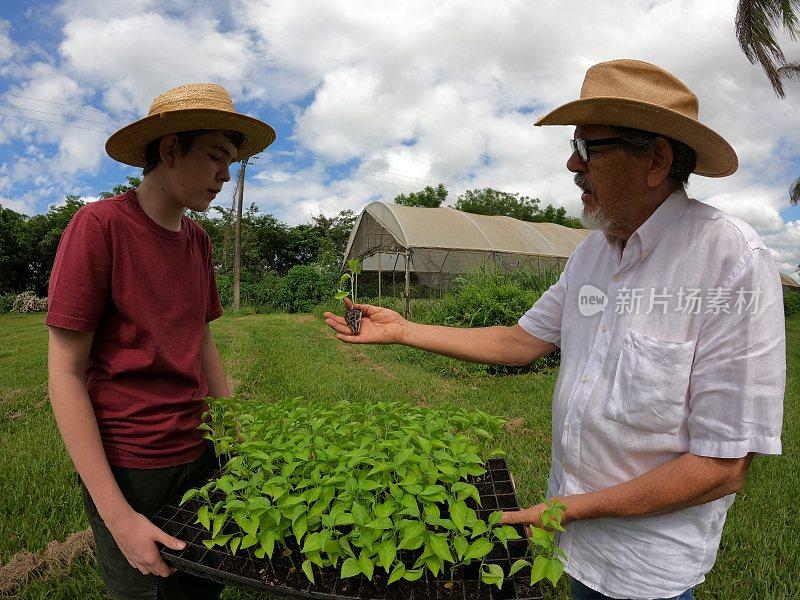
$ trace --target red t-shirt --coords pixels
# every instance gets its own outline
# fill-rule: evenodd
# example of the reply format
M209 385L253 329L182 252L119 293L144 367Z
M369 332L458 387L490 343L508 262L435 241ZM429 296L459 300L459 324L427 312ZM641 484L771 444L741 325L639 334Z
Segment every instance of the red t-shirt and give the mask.
M87 386L109 464L137 468L155 468L188 463L202 454L204 443L197 429L208 389L201 371L200 346L206 323L223 314L213 272L209 237L201 227L184 215L179 233L163 228L146 215L132 190L124 194L89 204L78 210L61 238L50 280L47 325L74 330L95 332L87 370Z

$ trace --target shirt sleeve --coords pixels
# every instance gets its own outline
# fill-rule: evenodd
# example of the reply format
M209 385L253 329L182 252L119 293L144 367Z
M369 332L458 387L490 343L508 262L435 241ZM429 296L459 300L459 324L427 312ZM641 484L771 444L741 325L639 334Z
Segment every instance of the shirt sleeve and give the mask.
M688 430L690 438L689 451L693 454L723 458L740 458L750 453L765 454L780 454L784 395L786 379L785 329L782 293L778 271L768 250L760 247L740 260L723 289L731 293L729 313L707 314L698 336L690 382Z
M211 241L206 233L205 237L206 263L206 267L208 271L208 278L209 284L206 314L205 321L207 323L216 319L222 316L223 312L216 282L215 273L213 266L213 255Z
M76 213L61 236L49 282L48 299L48 311L45 323L50 326L81 331L94 331L108 301L111 275L111 258L109 248L101 223L93 213L83 208Z
M552 343L560 347L562 316L567 293L568 279L573 254L567 261L558 281L547 290L542 295L526 313L519 319L518 323L525 331L539 339Z

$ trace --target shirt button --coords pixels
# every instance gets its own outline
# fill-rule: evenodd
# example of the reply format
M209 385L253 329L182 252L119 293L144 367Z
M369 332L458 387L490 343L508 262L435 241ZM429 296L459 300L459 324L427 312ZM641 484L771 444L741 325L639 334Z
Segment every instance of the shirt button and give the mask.
M620 276L618 275L614 275L612 279L613 279L614 282L618 282L620 280Z
M604 325L601 327L601 331L605 333L606 331L607 333L608 327L605 325Z
M588 376L584 376L582 379L582 382L587 383L589 380Z
M567 433L569 430L569 425L565 425L564 429Z

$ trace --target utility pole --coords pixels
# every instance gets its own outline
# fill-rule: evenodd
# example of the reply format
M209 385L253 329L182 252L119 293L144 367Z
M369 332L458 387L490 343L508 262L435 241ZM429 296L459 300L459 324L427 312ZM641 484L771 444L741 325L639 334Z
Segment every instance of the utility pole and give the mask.
M243 203L243 193L247 160L241 160L237 181L237 188L238 196L236 201L237 205L235 231L235 247L234 266L233 289L233 310L239 310L240 306L240 281L241 259L241 230Z

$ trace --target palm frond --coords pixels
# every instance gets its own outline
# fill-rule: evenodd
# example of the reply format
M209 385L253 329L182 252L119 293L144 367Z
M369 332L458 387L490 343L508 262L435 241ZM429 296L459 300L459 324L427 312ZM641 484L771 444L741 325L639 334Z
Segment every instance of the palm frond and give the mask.
M784 79L800 79L800 61L796 62L788 63L784 65L777 69L778 76Z
M784 54L773 33L777 27L781 26L787 30L793 39L799 34L797 12L800 7L798 0L739 0L735 24L737 37L744 54L752 64L758 63L767 75L774 90L779 97L786 97L779 71L787 63Z
M790 189L790 202L792 206L797 205L800 200L800 178L798 178L793 184Z

